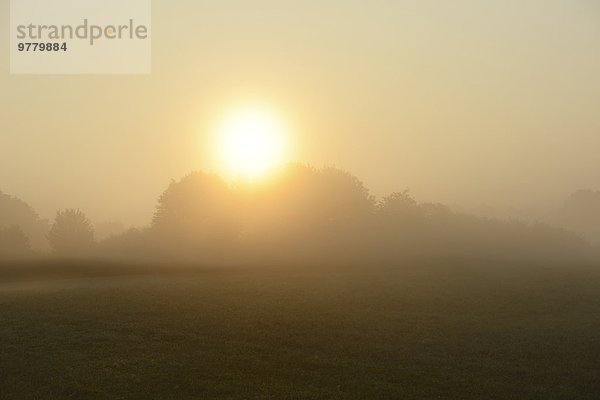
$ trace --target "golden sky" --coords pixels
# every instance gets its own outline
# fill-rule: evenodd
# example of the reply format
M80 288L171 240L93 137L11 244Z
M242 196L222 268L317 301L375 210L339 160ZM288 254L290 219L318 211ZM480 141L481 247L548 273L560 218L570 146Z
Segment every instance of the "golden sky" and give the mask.
M8 32L0 36L0 190L25 199L45 217L51 217L58 208L79 207L95 220L118 220L139 225L149 221L156 199L172 178L178 178L194 169L214 170L214 149L208 145L215 118L243 102L262 102L288 123L295 133L293 160L317 165L336 165L356 174L378 195L409 187L417 199L472 206L480 204L528 206L553 204L579 188L600 189L600 4L596 0L400 1L314 0L298 1L271 0L154 0L153 5L153 74L145 76L9 76ZM8 27L9 1L0 0L0 24Z

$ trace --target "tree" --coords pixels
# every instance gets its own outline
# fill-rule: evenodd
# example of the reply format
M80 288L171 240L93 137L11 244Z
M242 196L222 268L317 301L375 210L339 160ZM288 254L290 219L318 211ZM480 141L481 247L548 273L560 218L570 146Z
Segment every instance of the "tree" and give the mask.
M177 182L173 181L159 199L157 209L154 215L151 230L153 237L158 240L162 247L181 257L194 257L202 255L207 258L220 256L231 249L239 239L239 222L233 194L228 184L218 176L199 172L193 172Z
M9 227L0 229L0 257L14 257L23 256L29 254L31 250L28 238L22 230L16 224Z
M19 228L25 235L34 249L43 250L47 249L48 244L46 238L48 231L48 224L46 220L41 220L38 215L32 207L23 201L15 197L5 194L0 191L0 229L15 226Z
M84 213L79 210L71 209L67 209L63 211L58 211L54 222L47 237L51 246L56 253L62 255L78 255L86 253L93 247L94 241L94 233L93 226Z
M294 259L301 260L330 258L336 256L350 258L364 243L363 238L368 230L368 224L375 211L375 201L361 181L347 172L333 167L327 167L319 169L300 164L290 164L281 170L269 180L255 189L248 188L242 207L243 217L243 243L248 252L277 257L281 259Z
M418 216L419 212L418 204L410 194L409 190L405 190L401 192L395 192L383 198L379 203L379 214L388 220L393 219L397 220L398 219L413 219Z

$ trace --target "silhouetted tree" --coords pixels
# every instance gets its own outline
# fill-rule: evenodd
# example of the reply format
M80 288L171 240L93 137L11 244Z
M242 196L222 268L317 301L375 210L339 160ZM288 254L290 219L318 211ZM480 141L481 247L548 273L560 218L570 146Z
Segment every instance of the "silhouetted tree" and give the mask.
M157 209L154 215L151 230L154 237L162 247L167 249L173 254L184 257L196 257L202 255L208 258L221 256L237 243L239 238L239 223L233 195L230 188L224 180L217 176L200 172L195 172L188 175L178 182L172 181L168 188L159 199Z
M242 200L243 227L242 232L243 245L247 252L259 254L263 257L293 260L300 262L318 258L351 258L353 253L363 244L362 238L367 230L367 226L375 208L375 199L358 179L345 171L330 167L319 169L300 164L292 164L283 169L269 181L257 187L242 186Z
M94 233L93 226L84 213L79 210L71 209L67 209L63 211L58 211L54 223L51 228L48 235L48 239L53 249L57 254L64 255L81 255L90 251L94 244Z
M263 209L258 210L261 218L267 218L272 215L281 220L285 220L285 225L292 228L318 230L345 226L349 223L368 217L374 212L375 200L364 186L362 182L352 175L345 171L330 167L319 170L305 165L295 164L286 168L276 180L267 187L260 189L262 193L257 198ZM255 209L251 207L251 213L257 213Z
M14 225L9 227L0 229L0 258L7 258L23 256L30 254L31 250L28 238L22 230L17 226Z
M378 205L378 214L390 223L397 223L412 222L420 217L421 213L418 204L410 195L409 191L407 190L401 192L395 192L383 198Z
M7 228L13 226L18 226L25 234L29 239L31 246L36 249L48 249L48 244L46 237L48 230L48 224L46 220L41 220L33 208L23 201L15 197L5 194L0 191L0 228Z
M120 254L124 257L160 255L181 259L214 263L253 263L274 262L279 264L350 263L397 262L411 257L519 259L531 258L544 259L568 258L585 252L585 244L578 238L560 229L487 219L454 212L444 205L418 202L407 191L394 193L377 202L360 180L345 171L330 167L319 169L304 165L295 164L287 167L263 182L250 184L241 182L229 184L218 176L197 172L188 175L179 181L173 181L159 199L150 229L130 232L104 241L99 248L107 254Z

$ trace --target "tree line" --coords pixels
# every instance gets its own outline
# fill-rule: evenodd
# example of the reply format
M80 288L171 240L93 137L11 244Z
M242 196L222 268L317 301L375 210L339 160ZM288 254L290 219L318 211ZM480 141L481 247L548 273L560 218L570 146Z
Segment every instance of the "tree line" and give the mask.
M172 181L158 200L154 215L148 226L127 231L95 242L93 225L83 212L74 209L60 210L51 224L39 221L34 211L18 200L5 195L0 196L0 254L30 253L30 232L46 229L45 237L53 255L61 257L86 257L146 261L200 262L215 264L315 263L389 263L416 257L555 260L585 257L592 253L589 245L573 233L546 225L494 220L455 212L445 205L432 203L419 203L406 191L393 193L381 199L375 198L358 178L345 171L333 167L317 168L305 165L295 164L286 167L270 179L259 183L227 182L217 175L194 171L178 181ZM17 208L37 229L26 228L5 222Z

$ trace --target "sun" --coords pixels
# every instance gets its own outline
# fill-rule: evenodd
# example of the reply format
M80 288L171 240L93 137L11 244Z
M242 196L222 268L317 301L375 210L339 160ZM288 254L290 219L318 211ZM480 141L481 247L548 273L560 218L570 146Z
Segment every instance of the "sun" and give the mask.
M263 177L278 166L285 162L286 157L288 132L282 121L276 114L265 108L253 107L244 107L232 111L224 117L217 130L217 152L223 173L229 177L253 180Z

